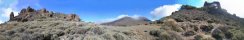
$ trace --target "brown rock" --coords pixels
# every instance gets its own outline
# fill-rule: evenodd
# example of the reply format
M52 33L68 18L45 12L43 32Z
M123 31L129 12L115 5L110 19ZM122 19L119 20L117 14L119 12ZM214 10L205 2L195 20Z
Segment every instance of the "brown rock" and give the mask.
M69 17L65 18L69 21L80 21L79 17L75 14L71 14L67 16Z
M44 8L39 11L42 13L48 13L48 11Z
M26 9L23 9L19 12L21 13L25 13L26 11Z
M31 12L35 12L35 9L34 9L29 6L28 8L24 9L22 9L19 15L21 17L25 17L32 14L31 13Z

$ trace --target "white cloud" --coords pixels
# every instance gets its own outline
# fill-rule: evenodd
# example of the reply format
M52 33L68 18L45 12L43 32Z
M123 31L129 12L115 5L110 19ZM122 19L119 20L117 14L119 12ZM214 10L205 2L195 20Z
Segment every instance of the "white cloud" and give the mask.
M11 12L14 12L14 15L17 16L18 14L19 13L15 10L11 8L4 8L6 9L2 9L3 14L1 14L3 18L4 17L9 17Z
M120 18L126 17L130 17L136 19L137 19L142 16L138 15L134 15L132 16L126 15L120 15L116 18L113 18L113 20L122 19Z
M128 17L130 15L118 15L120 16L116 17L116 18L120 19L118 18ZM114 18L113 17L113 19L114 19Z
M222 8L227 10L228 12L232 14L236 14L238 16L242 18L244 18L244 8L242 7L244 7L243 3L244 5L244 0L204 0L206 1L210 1L211 2L215 1L219 1L221 5Z
M131 15L120 15L114 18L109 18L100 20L95 22L95 23L99 24L103 23L110 22L120 19L124 17L130 17L136 19L137 19L142 16L138 15L134 15L130 16Z
M1 21L0 19L0 24L8 20L11 12L14 12L15 17L17 14L18 16L18 12L14 10L11 8L4 8L0 10L0 11L4 13L0 14L1 16L0 15Z
M180 10L178 9L183 5L179 4L174 4L172 5L164 5L157 8L152 11L151 10L151 14L155 17L161 17L159 18L171 15L172 12L176 11Z
M16 8L17 3L18 5L18 0L12 1L14 0L0 0L1 1L0 5L2 5L0 8L0 23L6 22L9 18L11 12L14 12L15 16L18 15Z
M3 23L0 19L0 24Z

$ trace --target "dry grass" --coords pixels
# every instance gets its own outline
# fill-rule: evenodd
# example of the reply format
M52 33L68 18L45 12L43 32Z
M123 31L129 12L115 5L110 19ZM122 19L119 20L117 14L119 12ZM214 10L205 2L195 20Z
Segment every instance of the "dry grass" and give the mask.
M14 28L14 25L12 24L7 24L7 30L10 30Z
M195 38L195 40L216 40L214 38L209 35L199 34L201 35L197 35L193 38Z
M179 27L177 23L174 19L170 18L166 18L168 19L163 21L165 22L164 25L166 26L162 26L167 28L163 28L165 29L170 29L178 32L184 31L183 30L180 26ZM168 27L169 27L170 28L168 28Z

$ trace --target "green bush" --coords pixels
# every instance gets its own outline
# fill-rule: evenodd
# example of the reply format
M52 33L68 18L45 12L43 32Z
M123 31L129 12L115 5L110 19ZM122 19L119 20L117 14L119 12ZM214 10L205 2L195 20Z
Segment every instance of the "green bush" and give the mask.
M126 35L121 33L116 33L112 36L117 40L128 40Z
M7 40L7 38L5 36L1 35L0 36L0 40Z
M165 32L160 33L160 34L159 38L160 36L159 40L172 40L171 36L167 33Z
M183 38L179 35L175 33L177 32L161 32L159 38L159 40L183 40Z
M156 37L159 37L159 35L162 31L158 29L153 29L155 30L150 30L149 34Z
M235 40L244 40L244 34L241 30L237 30L233 29L232 30L228 30L233 34L233 37L230 39Z
M193 40L216 40L214 38L205 36L203 35L197 35L193 38L196 38Z

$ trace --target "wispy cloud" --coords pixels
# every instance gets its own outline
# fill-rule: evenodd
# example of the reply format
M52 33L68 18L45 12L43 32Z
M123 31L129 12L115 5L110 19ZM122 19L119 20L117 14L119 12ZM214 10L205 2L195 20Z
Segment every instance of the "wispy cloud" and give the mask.
M124 17L130 17L136 19L137 19L142 16L138 15L130 15L132 16L128 15L123 15L125 14L121 15L116 16L118 17L113 18L109 18L100 20L95 22L96 23L98 24L103 23L110 22L120 19Z
M151 11L151 13L155 18L159 18L171 15L172 12L179 10L179 9L181 6L181 4L175 4L171 5L164 5L154 9L155 10ZM155 20L155 19L154 18L154 20Z
M2 9L3 14L0 15L3 17L9 17L11 12L14 12L14 16L17 16L18 15L18 11L17 11L12 8L6 8Z

